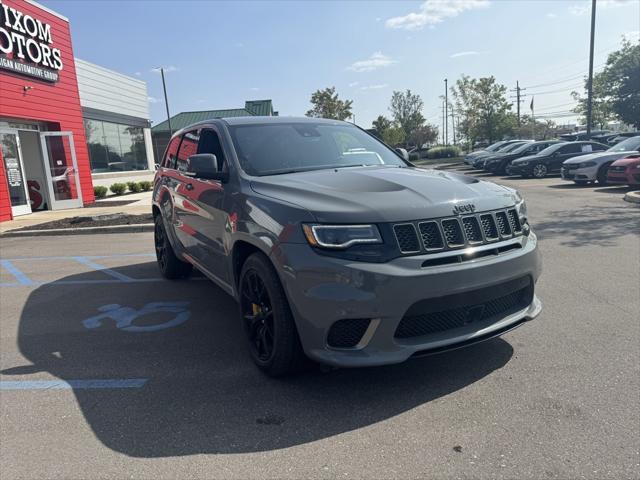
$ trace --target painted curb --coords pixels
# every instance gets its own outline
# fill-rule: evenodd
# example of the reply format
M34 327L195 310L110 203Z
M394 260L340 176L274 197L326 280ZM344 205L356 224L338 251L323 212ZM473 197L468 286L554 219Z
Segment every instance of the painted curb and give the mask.
M147 232L152 232L154 229L154 224L135 224L131 225L121 225L98 227L86 227L59 229L37 230L8 231L0 234L1 238L12 237L39 236L81 235L86 234L134 233Z
M626 201L632 203L640 204L640 191L632 191L634 192L629 192L625 194L624 199Z

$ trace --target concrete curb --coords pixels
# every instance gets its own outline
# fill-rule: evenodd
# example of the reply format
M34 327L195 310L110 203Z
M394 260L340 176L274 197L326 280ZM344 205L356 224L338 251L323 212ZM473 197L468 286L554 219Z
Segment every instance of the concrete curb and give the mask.
M633 191L625 194L624 199L626 201L631 203L640 204L640 191Z
M88 234L132 233L151 232L154 230L154 224L133 224L131 225L119 225L99 227L86 227L59 229L27 230L11 230L0 234L1 238L10 237L43 236L77 235Z

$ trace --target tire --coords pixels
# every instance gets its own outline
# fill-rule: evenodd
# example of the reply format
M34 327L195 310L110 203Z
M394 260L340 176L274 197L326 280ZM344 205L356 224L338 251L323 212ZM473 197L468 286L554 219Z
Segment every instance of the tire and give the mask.
M540 163L535 165L534 165L532 169L532 173L533 177L538 178L545 178L548 172L546 165Z
M186 262L181 261L176 255L171 245L164 226L163 219L161 214L157 214L154 218L154 241L158 266L164 278L172 280L188 277L193 269L192 265Z
M606 186L607 184L607 179L608 169L611 164L610 163L602 166L599 170L597 174L597 180L598 184L602 186Z
M263 253L254 253L243 264L239 282L240 312L251 356L255 364L267 375L277 377L289 374L299 370L305 365L306 361L291 310L284 291L274 267Z

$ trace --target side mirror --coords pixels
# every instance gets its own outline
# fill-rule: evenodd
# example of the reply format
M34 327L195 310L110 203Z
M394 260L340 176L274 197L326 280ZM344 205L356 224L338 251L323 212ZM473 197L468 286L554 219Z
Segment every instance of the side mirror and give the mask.
M208 154L195 154L188 157L185 175L196 178L203 179L208 179L226 181L227 177L226 173L220 171L220 165L217 158L214 154L206 153Z
M408 162L409 160L409 155L406 149L402 148L395 148L396 152L406 161Z

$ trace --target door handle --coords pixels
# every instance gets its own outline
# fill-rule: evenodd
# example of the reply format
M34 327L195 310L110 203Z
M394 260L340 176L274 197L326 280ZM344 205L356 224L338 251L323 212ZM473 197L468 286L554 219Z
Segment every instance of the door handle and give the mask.
M186 189L190 191L194 188L192 183L187 183L185 187Z

